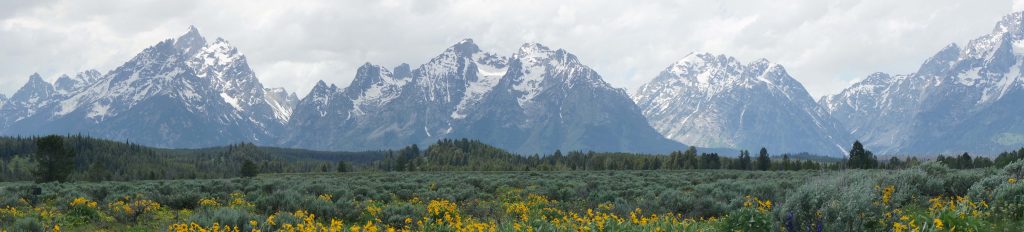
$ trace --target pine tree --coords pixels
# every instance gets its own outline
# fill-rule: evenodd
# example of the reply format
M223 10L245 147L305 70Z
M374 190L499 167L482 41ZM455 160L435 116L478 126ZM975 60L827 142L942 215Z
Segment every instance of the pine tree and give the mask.
M697 169L698 167L698 163L699 161L696 152L696 148L692 146L690 146L683 154L682 156L683 164L682 168L687 169Z
M789 154L784 154L783 157L782 166L782 170L790 170L792 169L791 164L790 157L789 159Z
M848 168L855 169L869 169L876 168L878 163L876 158L871 151L864 149L863 145L859 141L855 141L850 151L849 155L849 159L847 163Z
M957 168L962 169L969 169L973 168L973 160L969 154L965 152L959 158L957 162Z
M337 172L349 172L351 171L351 167L350 166L347 162L343 161L339 161L337 167Z
M243 163L241 167L241 173L242 177L255 177L259 172L257 167L255 163L250 160L246 159Z
M36 182L65 182L68 176L75 168L74 153L65 148L63 138L55 135L52 135L41 138L36 141L37 149L36 157L38 165L38 169L35 174L37 178Z
M881 168L886 169L897 169L900 167L901 163L901 161L896 157L891 157L887 163L883 164Z
M767 148L762 147L759 153L759 156L757 162L758 165L758 169L762 171L766 171L770 169L771 167L771 163L769 155L766 149Z
M749 153L749 151L745 150L740 150L740 155L737 160L736 164L735 169L744 170L751 170L752 168L751 159Z
M680 151L673 151L670 155L669 165L668 168L671 169L681 169L683 165L682 156L682 152Z

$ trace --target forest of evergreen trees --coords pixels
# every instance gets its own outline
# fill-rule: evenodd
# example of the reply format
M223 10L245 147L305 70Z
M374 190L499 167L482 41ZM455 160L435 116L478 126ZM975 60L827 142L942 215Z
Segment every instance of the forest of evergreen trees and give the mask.
M369 163L382 157L383 152L327 152L290 149L259 147L249 143L243 143L220 147L200 149L162 149L146 147L128 142L119 142L92 138L80 135L31 137L0 137L0 181L12 181L37 180L37 171L44 169L40 165L45 153L39 151L42 138L56 137L61 139L62 149L72 154L69 158L71 168L67 174L68 180L91 181L162 179L202 179L236 177L241 175L242 166L247 161L252 163L259 173L269 173L333 172L338 162Z
M901 169L915 166L923 162L916 157L892 158L882 161L858 142L853 143L847 160L800 154L773 155L763 147L753 156L750 151L742 150L735 156L721 155L717 153L699 153L692 147L684 151L677 151L664 155L613 152L555 151L549 154L517 155L475 140L463 139L443 139L422 150L417 144L397 150L361 152L329 152L262 147L247 143L204 149L161 149L142 146L128 142L117 142L78 135L37 137L0 137L0 181L36 180L41 181L98 181L154 179L203 179L253 176L262 173L291 173L369 171L561 171L584 170L661 170L716 169L776 171L859 169ZM966 153L958 156L937 156L936 161L955 169L1002 167L1016 160L1024 159L1024 148L1016 151L1004 152L993 159L979 156L973 157Z
M691 147L685 151L676 151L666 155L571 151L564 154L560 151L556 151L551 154L524 156L515 154L490 146L479 141L466 139L443 139L423 150L416 145L412 145L399 150L386 152L384 159L376 162L372 168L387 171L554 171L577 170L662 170L707 169L756 170L768 171L787 170L791 171L827 169L831 170L846 169L901 169L915 166L924 162L916 157L892 157L882 162L858 141L852 145L848 159L837 159L803 154L789 155L791 154L771 155L767 149L761 148L754 158L748 150L741 150L737 156L724 156L717 153L698 153L695 147ZM986 157L971 158L967 153L957 157L938 156L937 161L955 169L985 168L992 166L1002 167L1013 161L1023 159L1024 147L1021 150L1001 153L994 161Z

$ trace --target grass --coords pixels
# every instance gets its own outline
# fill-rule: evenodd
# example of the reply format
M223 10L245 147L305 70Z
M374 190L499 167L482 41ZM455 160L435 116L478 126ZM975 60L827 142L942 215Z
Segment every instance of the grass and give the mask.
M946 231L954 225L961 231L1009 231L1020 226L1023 199L1014 195L1024 182L1010 183L1009 178L1020 178L1010 170L1024 163L1018 163L1004 170L986 169L959 171L928 164L907 170L833 171L738 171L730 170L652 171L484 172L376 172L260 175L254 178L43 184L24 182L0 182L0 227L9 231L39 230L52 231L56 224L63 231L165 231L171 229L194 231L229 228L243 231L333 231L385 231L389 229L423 231L726 231L738 230L747 231L891 231L916 228L920 231ZM943 229L936 228L934 219L943 220ZM935 208L934 202L954 202Z

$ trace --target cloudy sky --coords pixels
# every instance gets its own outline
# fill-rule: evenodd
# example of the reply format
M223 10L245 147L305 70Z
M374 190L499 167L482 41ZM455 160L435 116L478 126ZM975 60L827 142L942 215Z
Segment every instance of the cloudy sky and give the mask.
M611 84L632 91L669 65L692 51L733 55L745 63L761 57L781 64L816 97L836 92L872 72L912 73L920 63L949 43L962 43L990 31L1003 15L1024 8L1024 0L901 0L828 1L814 0L702 0L656 1L524 0L508 1L452 0L312 1L156 1L152 0L98 1L6 0L0 2L0 93L11 95L36 71L52 82L60 74L95 69L106 72L122 64L144 48L184 33L189 25L195 25L209 40L221 36L240 48L263 83L269 87L284 87L305 96L318 79L347 87L358 66L366 62L392 66L407 62L416 67L463 38L472 38L483 50L510 56L523 42L538 42L554 48L565 48L597 71Z

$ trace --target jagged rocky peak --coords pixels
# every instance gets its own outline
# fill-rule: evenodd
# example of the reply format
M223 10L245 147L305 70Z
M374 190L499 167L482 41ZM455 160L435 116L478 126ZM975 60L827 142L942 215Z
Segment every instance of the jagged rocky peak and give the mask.
M191 56L200 51L207 43L206 39L201 35L196 27L190 25L186 33L175 40L174 41L174 47L179 50L183 52L187 56Z
M62 74L54 83L54 85L55 89L61 92L67 92L71 90L80 83L79 82L79 81L73 79L66 74Z
M516 77L518 83L515 87L515 89L528 92L537 92L531 89L542 88L547 85L540 82L555 81L552 83L563 83L571 85L578 83L589 83L591 86L613 88L600 77L597 73L587 66L581 63L577 57L573 54L564 49L552 49L539 43L524 43L512 57L518 67L514 68L514 72L519 72L523 74Z
M365 88L371 85L384 82L389 80L393 75L388 69L381 66L367 62L360 66L357 70L356 76L350 86L351 87Z
M275 118L283 122L287 122L289 119L295 107L300 100L294 92L290 93L285 88L265 88L264 91L265 101L273 110Z
M500 68L504 66L507 59L485 51L481 50L478 45L474 43L472 39L464 39L449 47L443 52L426 64L439 64L454 65L457 60L466 59L478 64ZM396 73L400 72L398 67L396 67ZM409 66L406 64L401 64L400 66Z
M734 57L719 54L703 53L691 53L675 62L665 69L652 83L660 82L673 83L677 82L687 86L700 86L703 91L711 91L743 86L751 87L743 84L759 83L776 84L794 84L795 80L790 77L782 66L763 58L755 60L745 65Z
M396 78L391 71L384 67L367 62L358 68L355 77L349 86L345 88L345 92L351 99L362 99L371 100L381 98L389 99L400 94L401 89L407 82L407 78ZM375 104L384 103L382 102L376 102Z
M553 50L546 46L539 43L525 43L516 52L513 57L519 60L526 65L548 63L546 62L554 61L560 64L580 64L578 58L574 55L563 49L559 49Z
M30 75L28 82L23 86L13 95L12 94L11 100L27 100L33 98L44 97L48 97L53 94L54 90L53 85L43 79L38 73L33 73L35 74Z
M483 53L475 43L470 39L465 39L449 47L426 63L422 64L419 68L412 70L412 76L422 81L433 82L438 78L446 78L465 71L465 66L476 62L475 56L479 56Z
M192 56L196 56L193 61L198 68L202 68L202 66L221 66L230 64L237 61L244 61L245 57L237 48L233 46L225 39L218 37L214 42L201 48L201 50ZM189 52L185 51L183 52L187 53Z
M998 22L993 30L993 34L1002 33L1008 33L1017 37L1015 38L1020 38L1020 36L1024 36L1024 12L1014 12L1003 17L1002 20Z
M874 74L837 94L820 101L829 111L832 116L846 123L854 135L881 154L923 154L967 152L974 153L992 153L1024 146L1023 140L1009 138L1020 138L1022 126L1016 112L1019 107L1006 107L1019 104L1024 83L1020 74L1021 57L1024 53L1024 12L1015 12L1004 17L996 24L990 33L981 35L962 46L952 43L945 47L923 62L916 72L903 75L892 75Z
M886 84L890 83L895 79L894 76L887 73L880 72L876 72L869 75L862 81L856 84L864 84L875 85Z
M517 51L514 56L514 58L523 59L528 59L534 57L549 57L552 51L551 49L539 43L524 43Z
M474 43L472 39L464 39L450 47L445 52L452 52L464 56L471 56L474 54L481 52L480 48Z
M635 95L636 102L653 127L668 138L684 143L704 147L719 147L739 149L755 147L767 147L772 150L786 152L810 152L823 155L840 155L839 143L849 138L849 134L819 107L799 82L792 78L781 65L773 63L766 59L758 59L744 65L734 57L707 53L690 53L672 64L651 81L641 86Z
M319 80L311 90L309 94L310 95L325 95L331 93L337 92L338 90L337 86L333 84L328 85L327 83L322 80Z
M283 99L287 101L285 102L297 101L298 99L296 93L287 91L285 88L277 87L275 88L265 88L265 93L266 91L267 95L277 99Z
M678 68L676 69L670 69L679 73L684 74L691 70L702 71L705 69L719 67L737 67L741 65L738 60L733 57L719 54L706 53L690 53L674 63L669 67Z
M93 69L77 73L74 77L65 74L60 77L55 81L54 85L55 89L63 94L68 94L72 92L85 87L99 80L103 76L96 70Z
M394 68L393 70L394 77L398 79L402 79L411 78L412 74L412 72L409 64L405 63L402 63Z

